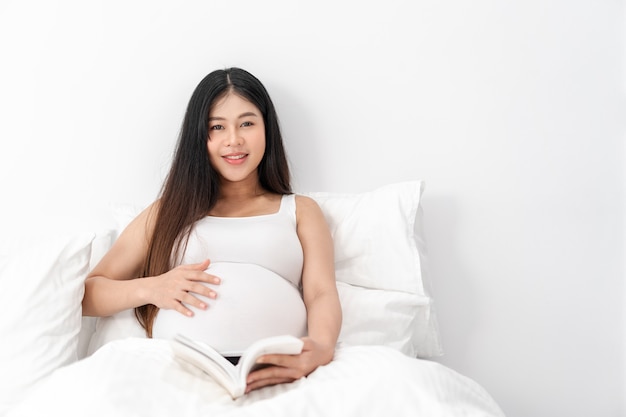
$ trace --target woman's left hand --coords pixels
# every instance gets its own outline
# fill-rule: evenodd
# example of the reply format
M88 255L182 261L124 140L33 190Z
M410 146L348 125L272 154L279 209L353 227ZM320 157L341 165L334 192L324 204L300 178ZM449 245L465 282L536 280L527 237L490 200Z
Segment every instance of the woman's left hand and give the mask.
M303 337L303 348L301 353L297 355L271 354L260 357L257 361L257 363L270 365L248 374L246 393L259 388L266 386L292 382L303 377L308 375L320 366L327 364L333 359L334 351L334 347L325 346L308 337Z

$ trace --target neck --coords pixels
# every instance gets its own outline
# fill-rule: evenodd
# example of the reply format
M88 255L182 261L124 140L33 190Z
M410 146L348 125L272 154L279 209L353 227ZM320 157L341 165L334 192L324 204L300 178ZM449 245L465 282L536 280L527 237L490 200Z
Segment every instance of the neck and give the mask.
M235 183L224 181L222 181L220 188L220 199L231 200L243 200L259 196L265 194L267 191L261 187L258 181L244 181Z

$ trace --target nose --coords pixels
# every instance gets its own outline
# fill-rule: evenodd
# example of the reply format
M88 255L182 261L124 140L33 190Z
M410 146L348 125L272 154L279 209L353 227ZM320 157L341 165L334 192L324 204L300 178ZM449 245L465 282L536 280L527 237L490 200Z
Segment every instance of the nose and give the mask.
M242 144L243 142L243 138L240 134L240 132L236 129L231 129L228 135L227 139L226 146L237 146Z

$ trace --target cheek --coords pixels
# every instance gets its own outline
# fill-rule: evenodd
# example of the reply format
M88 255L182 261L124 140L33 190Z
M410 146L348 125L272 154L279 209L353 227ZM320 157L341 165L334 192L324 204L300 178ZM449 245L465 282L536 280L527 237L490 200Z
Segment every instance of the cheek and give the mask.
M210 161L213 163L218 151L216 146L211 141L207 140L207 146L206 146Z
M208 151L209 155L214 154L216 151L215 141L207 140L206 145L207 153Z
M256 137L255 144L257 148L257 150L260 150L264 152L266 147L266 141L265 134L264 132L260 132Z

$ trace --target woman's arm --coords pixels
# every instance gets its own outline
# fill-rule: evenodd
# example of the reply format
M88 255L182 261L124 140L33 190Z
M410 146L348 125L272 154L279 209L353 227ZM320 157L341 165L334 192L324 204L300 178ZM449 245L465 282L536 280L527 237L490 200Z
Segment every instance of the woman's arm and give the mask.
M206 282L212 284L219 284L219 279L204 272L209 264L208 260L199 264L180 266L164 274L154 277L139 278L147 255L150 236L154 227L154 213L155 203L134 219L122 233L108 252L89 274L85 282L85 293L82 303L84 316L109 316L121 311L152 303L160 308L171 308L189 316L193 314L183 303L206 309L206 305L190 293L191 292L215 298L216 293L199 282Z
M342 315L335 279L334 260L334 249L331 235L321 209L313 199L302 196L296 196L297 230L304 253L304 260L302 280L303 296L307 311L308 337L303 338L304 342L303 350L300 355L266 355L260 358L258 362L276 365L251 373L248 379L247 391L274 384L294 381L313 372L317 367L328 363L333 359L335 347L341 327Z
M299 214L298 229L298 234L302 243L304 254L303 277L302 275L303 296L307 311L308 336L323 350L319 365L325 364L331 361L341 326L342 314L335 280L334 257L334 248L332 238L328 226L321 210L315 201L307 197L299 196L297 205Z

